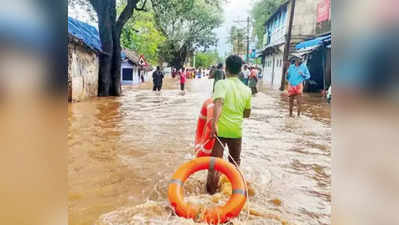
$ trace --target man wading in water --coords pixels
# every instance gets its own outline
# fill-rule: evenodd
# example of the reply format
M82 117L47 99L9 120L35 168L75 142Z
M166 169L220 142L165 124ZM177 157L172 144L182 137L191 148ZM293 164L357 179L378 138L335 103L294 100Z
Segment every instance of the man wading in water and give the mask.
M160 71L160 67L158 65L156 71L154 71L152 75L153 79L153 91L157 91L160 92L162 87L162 83L164 76L164 74Z
M214 116L212 122L212 126L211 135L219 139L221 143L217 140L213 148L211 156L222 158L223 156L224 146L227 144L230 154L234 160L234 162L229 156L229 161L234 164L235 161L240 166L240 158L242 138L242 127L243 119L250 117L251 107L251 90L239 80L238 75L241 71L242 63L242 59L236 55L231 55L226 60L226 75L227 79L218 81L215 86L214 90L213 99L215 105L214 112ZM219 173L213 169L209 169L208 172L207 183L206 187L209 194L215 194L219 180Z
M209 78L212 79L213 77L214 81L213 86L213 91L215 90L215 86L218 81L225 79L225 72L223 70L223 64L221 63L219 63L216 70L215 70Z
M297 101L297 113L298 117L300 116L301 112L302 96L303 88L303 81L308 79L310 78L310 74L307 67L304 63L302 63L301 59L297 57L294 64L290 65L286 73L286 76L288 81L288 85L289 107L289 116L292 117L294 101L295 97Z

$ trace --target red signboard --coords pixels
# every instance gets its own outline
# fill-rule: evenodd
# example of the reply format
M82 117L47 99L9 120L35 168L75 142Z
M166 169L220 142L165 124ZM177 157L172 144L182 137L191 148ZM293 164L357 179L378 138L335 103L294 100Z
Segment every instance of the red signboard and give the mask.
M331 1L329 0L320 0L322 1L318 4L317 11L317 23L320 23L326 21L330 19L330 15Z
M139 59L139 65L143 66L147 66L148 65L143 55L141 55Z

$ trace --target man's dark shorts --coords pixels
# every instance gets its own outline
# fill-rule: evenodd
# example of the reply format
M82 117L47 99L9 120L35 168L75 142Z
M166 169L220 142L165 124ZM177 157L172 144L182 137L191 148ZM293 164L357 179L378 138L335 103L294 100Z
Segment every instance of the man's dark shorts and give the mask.
M235 162L239 167L240 163L240 157L242 141L242 138L226 138L218 137L224 146L223 146L218 142L220 141L216 141L214 146L212 152L211 156L216 157L222 158L223 157L224 147L227 144L231 158L229 155L229 162L230 162L235 165ZM216 192L219 180L219 176L220 176L218 172L213 170L208 170L207 185L206 184L207 191L209 194L213 194Z

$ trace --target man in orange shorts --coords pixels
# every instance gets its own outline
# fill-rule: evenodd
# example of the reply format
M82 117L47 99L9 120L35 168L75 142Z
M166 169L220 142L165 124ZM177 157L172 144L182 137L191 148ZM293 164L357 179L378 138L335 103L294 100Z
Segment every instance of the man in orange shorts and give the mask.
M290 117L294 116L292 114L294 102L294 98L296 98L297 102L297 115L300 116L301 112L302 97L303 87L303 81L306 80L310 78L310 74L308 69L306 65L304 64L300 58L295 58L295 63L290 65L286 73L286 77L288 81L288 85L289 107L289 113Z

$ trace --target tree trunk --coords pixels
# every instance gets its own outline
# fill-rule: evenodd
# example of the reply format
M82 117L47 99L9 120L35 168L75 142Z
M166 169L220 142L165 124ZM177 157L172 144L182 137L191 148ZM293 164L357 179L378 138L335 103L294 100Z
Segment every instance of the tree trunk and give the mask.
M120 37L120 33L119 35L117 31L114 31L113 38L114 47L112 65L111 74L112 78L111 95L114 96L120 96L121 94L121 56Z
M101 8L101 12L98 13L99 25L100 41L101 39L102 49L103 53L99 56L99 79L98 96L110 96L111 85L112 81L110 76L112 68L112 62L114 46L113 43L112 32L113 26L113 22L110 15L109 11L105 8Z
M116 0L89 0L97 12L100 38L102 46L102 52L100 56L98 92L98 96L121 96L121 57L120 36L124 25L133 14L134 10L143 10L146 2L143 3L143 8L139 9L135 8L140 0L129 0L127 5L117 20L116 5Z

